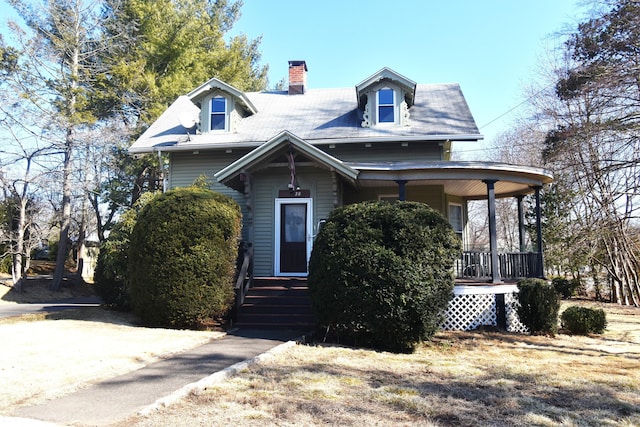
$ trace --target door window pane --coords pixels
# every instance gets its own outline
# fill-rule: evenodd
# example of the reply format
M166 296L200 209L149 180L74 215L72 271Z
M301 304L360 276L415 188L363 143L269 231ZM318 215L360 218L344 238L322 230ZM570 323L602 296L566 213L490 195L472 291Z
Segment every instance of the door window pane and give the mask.
M288 204L284 206L284 218L285 242L289 243L300 242L304 242L306 239L306 204Z

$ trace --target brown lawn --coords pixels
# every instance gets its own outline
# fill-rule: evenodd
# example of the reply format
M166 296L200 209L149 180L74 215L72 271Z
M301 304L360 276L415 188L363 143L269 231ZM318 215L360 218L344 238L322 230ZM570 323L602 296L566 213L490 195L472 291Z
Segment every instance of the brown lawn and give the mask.
M146 418L130 419L118 426L179 426L352 425L515 426L640 426L640 309L606 305L610 328L601 336L580 337L560 334L556 338L485 332L455 332L438 334L433 342L423 345L414 354L402 355L328 345L298 345L226 382L172 407L166 408Z
M584 337L560 334L554 338L491 332L443 332L411 354L395 354L329 345L297 345L248 369L236 377L149 416L124 420L116 426L199 426L336 425L515 426L640 426L640 309L573 301L568 303L604 307L610 324L604 335ZM11 409L67 393L97 381L125 372L219 336L215 333L142 328L131 317L99 309L83 310L0 321L0 339L3 359L0 365L0 416L11 414ZM0 288L0 304L15 304L20 298L50 298L45 289L39 289L35 285L22 296L7 295L8 288Z

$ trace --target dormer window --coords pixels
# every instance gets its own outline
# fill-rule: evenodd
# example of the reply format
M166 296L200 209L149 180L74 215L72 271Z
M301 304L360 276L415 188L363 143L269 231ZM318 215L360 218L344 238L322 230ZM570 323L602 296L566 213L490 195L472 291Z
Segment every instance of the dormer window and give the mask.
M393 89L387 88L379 89L377 93L378 109L378 123L395 123L395 93Z
M210 130L214 131L218 130L223 131L227 129L227 105L228 103L226 98L219 96L211 98L210 105Z
M380 126L384 128L399 126L411 126L409 109L414 105L415 94L417 84L392 70L386 67L359 83L356 88L358 106L362 114L361 126L366 128Z

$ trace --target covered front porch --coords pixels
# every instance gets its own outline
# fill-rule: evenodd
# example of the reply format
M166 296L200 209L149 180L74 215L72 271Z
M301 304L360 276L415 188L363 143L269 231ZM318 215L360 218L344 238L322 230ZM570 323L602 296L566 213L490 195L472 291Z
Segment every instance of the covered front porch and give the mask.
M544 277L544 259L541 244L542 236L540 192L544 184L552 183L552 176L550 172L540 168L489 162L423 162L349 163L349 166L359 171L358 182L361 187L374 187L397 186L398 200L407 200L407 188L422 186L442 186L446 198L462 201L465 209L469 201L486 200L486 214L488 219L489 251L465 250L455 264L454 269L456 277L460 282L501 284L507 281L530 277ZM519 251L515 252L500 252L496 224L496 199L513 197L517 204L518 216ZM524 196L533 193L535 200L535 240L536 246L533 250L527 249L526 241ZM461 219L460 235L463 241L463 247L467 248L467 239L464 223L468 222Z

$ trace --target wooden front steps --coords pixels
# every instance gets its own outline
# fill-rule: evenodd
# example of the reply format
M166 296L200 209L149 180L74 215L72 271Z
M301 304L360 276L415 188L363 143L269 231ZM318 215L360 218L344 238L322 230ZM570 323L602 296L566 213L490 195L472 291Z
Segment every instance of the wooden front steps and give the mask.
M316 327L307 286L306 278L253 278L253 285L246 294L244 302L237 315L236 321L232 325L239 327L259 329L312 329Z

